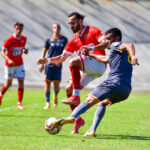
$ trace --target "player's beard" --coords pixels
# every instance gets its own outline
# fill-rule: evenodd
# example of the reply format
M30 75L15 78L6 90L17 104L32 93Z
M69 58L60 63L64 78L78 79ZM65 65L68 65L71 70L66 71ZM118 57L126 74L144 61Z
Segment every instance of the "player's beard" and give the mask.
M73 33L75 33L79 31L80 29L80 25L79 22L77 26L73 28L74 27L71 28Z

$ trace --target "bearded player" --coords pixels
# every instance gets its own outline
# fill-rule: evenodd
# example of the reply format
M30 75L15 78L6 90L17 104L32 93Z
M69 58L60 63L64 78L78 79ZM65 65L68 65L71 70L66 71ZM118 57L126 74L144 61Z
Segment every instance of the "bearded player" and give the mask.
M74 58L69 62L69 66L71 73L71 78L66 88L66 91L68 99L61 101L65 104L69 104L72 110L80 104L80 90L84 87L90 82L96 78L99 77L104 74L104 73L106 69L106 65L105 64L98 61L97 60L81 54L79 50L82 46L86 45L92 47L95 45L99 44L100 42L104 37L104 36L101 30L95 27L83 25L84 16L76 12L72 12L68 17L68 23L73 33L75 33L74 37L67 44L64 49L63 54L60 55L49 59L40 59L38 60L38 64L42 64L53 63L55 64L64 62L64 61L76 51L78 55L78 56ZM72 133L78 133L79 128L85 123L83 119L79 117L80 118L76 119ZM100 51L95 49L92 52L97 55L105 55L105 51L103 50ZM80 75L80 70L82 73L82 75Z

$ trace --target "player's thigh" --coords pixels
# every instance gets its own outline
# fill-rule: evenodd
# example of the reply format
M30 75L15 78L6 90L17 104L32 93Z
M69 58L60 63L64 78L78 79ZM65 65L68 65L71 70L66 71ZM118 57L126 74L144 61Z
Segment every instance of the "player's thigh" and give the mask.
M5 79L8 80L12 80L14 76L15 70L16 72L16 67L11 67L5 66Z
M72 58L69 62L69 66L78 66L80 70L82 70L80 58L80 56L79 56Z
M48 66L50 65L45 65L45 71L44 80L48 82L51 82L53 79L54 73L54 71L53 67Z
M56 83L60 83L61 80L62 70L60 67L55 67L53 70L53 81L58 82Z
M24 65L19 65L21 66L17 66L17 68L14 74L14 78L17 78L19 80L24 80L25 76L25 72Z
M117 103L123 101L127 99L131 91L131 87L129 87L129 86L125 84L123 84L116 86L116 87L113 91L112 95L109 97L111 98L109 98L112 103L112 104Z
M88 74L84 72L84 74L82 71L81 76L81 82L80 80L82 88L86 87L90 82L99 77L97 76L99 75L94 75Z
M81 55L80 59L81 58L82 69L83 71L84 72L88 74L95 75L99 75L99 76L103 75L106 69L106 65L105 64L98 61L92 58L86 57L88 56Z

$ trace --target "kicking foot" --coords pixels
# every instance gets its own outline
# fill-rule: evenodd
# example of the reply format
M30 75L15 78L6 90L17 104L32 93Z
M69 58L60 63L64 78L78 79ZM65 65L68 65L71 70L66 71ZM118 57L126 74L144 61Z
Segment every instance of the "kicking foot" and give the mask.
M70 133L74 134L78 133L79 128L82 126L84 126L85 122L83 119L78 119L80 120L75 121L73 131Z
M72 104L75 105L79 105L80 103L80 97L78 96L72 95L72 96L65 100L60 101L63 102L61 103L72 105Z
M74 123L75 119L74 117L67 117L69 118L60 119L54 122L53 125L56 126L61 126L65 124L72 123Z

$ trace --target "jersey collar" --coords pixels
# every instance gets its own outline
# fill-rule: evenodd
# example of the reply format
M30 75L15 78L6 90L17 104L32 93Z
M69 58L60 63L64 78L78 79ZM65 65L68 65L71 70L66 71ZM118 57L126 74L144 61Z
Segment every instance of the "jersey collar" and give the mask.
M82 36L87 26L84 26L84 28L81 33L82 34L77 34L80 36Z

